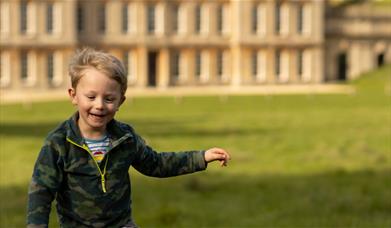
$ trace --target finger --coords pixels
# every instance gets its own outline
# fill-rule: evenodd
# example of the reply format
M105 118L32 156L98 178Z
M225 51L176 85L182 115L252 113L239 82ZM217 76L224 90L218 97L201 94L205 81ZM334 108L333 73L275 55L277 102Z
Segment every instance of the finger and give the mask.
M227 160L227 158L226 154L219 154L217 157L218 160L225 161Z
M229 154L226 150L219 148L218 149L218 153L223 154L229 159L230 159L230 155Z
M224 150L219 150L221 151L216 151L216 153L224 156L224 159L229 160L231 159L230 155Z
M215 152L221 154L227 154L227 152L223 149L219 148L215 148Z
M223 167L223 166L227 166L227 162L225 160L221 160L220 162L220 166Z
M213 152L217 154L223 154L229 156L229 155L224 149L218 148L214 148Z
M222 166L224 165L225 167L227 165L228 161L227 157L225 155L220 159L219 160Z

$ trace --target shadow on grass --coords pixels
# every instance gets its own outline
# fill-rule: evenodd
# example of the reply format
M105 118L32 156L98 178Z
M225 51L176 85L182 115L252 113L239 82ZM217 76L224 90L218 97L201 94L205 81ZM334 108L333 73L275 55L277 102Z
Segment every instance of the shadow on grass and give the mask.
M47 136L49 132L53 130L59 123L57 122L55 123L1 123L0 126L0 135L9 136L22 136L43 138Z
M137 178L134 184L135 218L144 226L215 227L339 227L390 227L391 223L391 170L377 172L370 170L366 170L350 173L343 170L339 170L322 174L305 176L273 175L262 175L258 176L248 175L213 175L208 173L171 179L165 183L157 181L149 181L145 183L145 178Z
M271 130L255 128L251 129L249 128L245 129L238 127L232 127L226 126L222 128L201 128L194 126L199 120L181 120L171 121L161 120L163 121L153 120L149 121L142 119L137 119L129 121L125 120L124 123L127 123L134 127L136 131L143 136L148 136L152 137L157 136L162 138L167 137L209 137L214 136L223 137L233 135L262 135ZM47 122L43 123L0 123L0 135L9 136L21 136L45 138L49 133L51 131L55 129L61 122Z
M391 170L377 171L367 170L352 172L338 170L322 174L305 176L283 175L232 175L208 172L160 180L137 175L133 175L133 203L134 217L141 227L287 227L391 227ZM27 185L0 187L1 204L0 211L1 227L22 227L24 223Z

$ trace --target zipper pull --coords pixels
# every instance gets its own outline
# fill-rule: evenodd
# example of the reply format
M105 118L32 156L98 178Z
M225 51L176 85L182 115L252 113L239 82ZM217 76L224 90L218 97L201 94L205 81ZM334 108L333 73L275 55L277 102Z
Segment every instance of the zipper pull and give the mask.
M101 183L103 192L106 193L105 180L105 179L104 175L101 175Z

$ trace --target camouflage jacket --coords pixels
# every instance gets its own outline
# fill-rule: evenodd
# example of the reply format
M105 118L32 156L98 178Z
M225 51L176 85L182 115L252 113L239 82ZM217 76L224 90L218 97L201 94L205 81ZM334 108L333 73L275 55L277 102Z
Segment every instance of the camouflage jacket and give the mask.
M76 123L78 116L77 112L73 117L64 122L49 134L40 152L35 165L29 189L28 199L27 220L28 226L37 225L47 226L52 202L55 198L57 202L57 213L62 227L119 227L132 221L131 214L131 186L128 170L131 165L140 172L146 175L156 177L170 177L200 171L206 168L203 151L190 151L177 153L171 152L158 153L148 146L142 138L134 132L133 128L128 125L112 120L107 127L107 132L111 139L111 147L100 164L96 162L88 148L85 144Z

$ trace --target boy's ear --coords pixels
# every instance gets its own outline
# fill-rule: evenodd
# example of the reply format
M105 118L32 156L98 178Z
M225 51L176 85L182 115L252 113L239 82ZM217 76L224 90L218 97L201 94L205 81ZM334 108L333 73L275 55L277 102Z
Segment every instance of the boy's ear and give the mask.
M74 88L69 88L68 91L69 96L73 105L77 105L76 96L76 92Z

